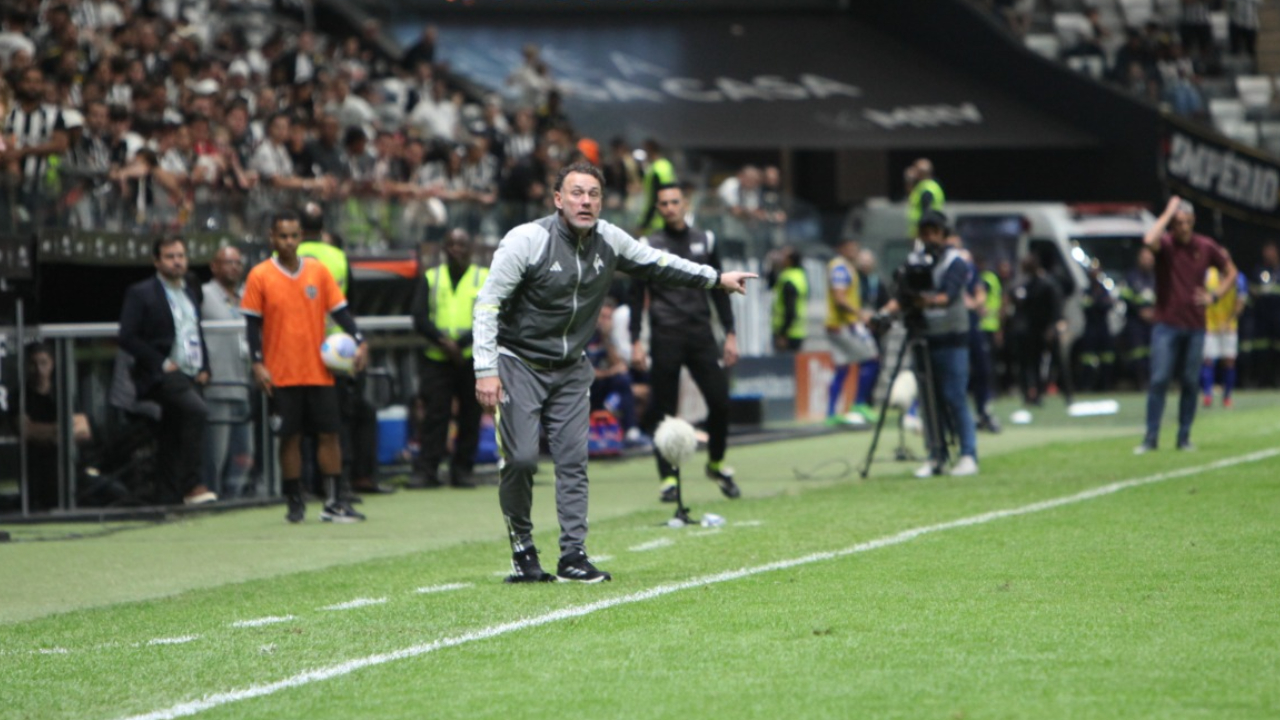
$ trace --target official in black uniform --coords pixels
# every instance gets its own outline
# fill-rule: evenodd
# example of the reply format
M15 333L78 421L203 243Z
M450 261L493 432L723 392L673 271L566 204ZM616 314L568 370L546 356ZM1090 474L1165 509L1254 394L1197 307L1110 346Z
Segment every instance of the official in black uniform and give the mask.
M639 338L647 293L651 332L651 399L641 426L650 435L665 416L677 415L681 368L687 366L708 407L707 430L709 437L706 476L717 483L725 497L737 498L740 494L731 469L724 464L728 429L729 391L727 374L720 364L722 357L725 369L736 363L738 355L733 315L727 294L698 289L651 285L637 278L633 279L630 296L633 364L643 370L645 363L645 351ZM687 209L683 192L678 185L669 184L658 187L657 208L664 221L664 228L643 239L653 247L721 271L713 233L689 227L685 217ZM662 485L661 500L674 503L677 497L678 469L672 466L655 450ZM711 324L711 305L713 301L725 334L723 356L715 340Z

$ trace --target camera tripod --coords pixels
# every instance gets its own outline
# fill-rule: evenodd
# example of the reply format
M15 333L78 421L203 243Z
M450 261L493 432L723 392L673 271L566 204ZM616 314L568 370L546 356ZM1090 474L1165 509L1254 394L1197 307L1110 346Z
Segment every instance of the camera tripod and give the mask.
M898 351L888 383L889 390L882 400L876 426L861 474L862 479L868 477L878 443L888 412L893 386L901 371L909 351L911 355L913 367L917 376L918 393L929 460L933 465L934 474L941 474L946 442L942 432L944 427L939 412L934 376L927 341L908 325L907 335ZM898 459L910 459L903 441L898 450Z

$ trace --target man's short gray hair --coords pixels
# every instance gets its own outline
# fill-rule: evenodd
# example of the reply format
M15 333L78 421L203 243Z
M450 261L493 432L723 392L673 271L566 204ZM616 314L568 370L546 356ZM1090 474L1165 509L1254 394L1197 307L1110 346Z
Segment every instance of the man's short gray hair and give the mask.
M1186 200L1182 200L1179 204L1178 209L1178 213L1184 213L1193 217L1196 215L1195 207L1192 203Z

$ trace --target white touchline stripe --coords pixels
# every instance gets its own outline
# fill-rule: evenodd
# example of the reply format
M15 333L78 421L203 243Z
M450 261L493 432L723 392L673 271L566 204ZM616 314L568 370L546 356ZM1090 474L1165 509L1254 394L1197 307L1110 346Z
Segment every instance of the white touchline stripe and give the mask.
M359 598L346 602L323 607L319 610L330 611L337 611L353 609L374 605L382 604L387 602L387 597L381 598Z
M739 527L757 527L763 525L763 521L759 520L745 520L731 523L732 526Z
M603 563L612 560L614 556L610 555L600 555L598 556L590 556L589 560L594 563L599 562Z
M722 528L718 527L714 527L688 533L692 537L699 537L717 534L721 532Z
M635 593L557 610L538 616L492 626L388 653L374 655L304 672L273 683L207 695L202 698L143 714L130 716L121 720L171 720L192 715L231 703L264 696L349 674L362 669L422 655L440 650L589 614L619 606L641 602L677 592L901 544L927 534L987 523L999 519L1034 513L1101 497L1131 488L1258 461L1280 455L1280 449L1270 449L1198 466L1113 483L1078 493L1010 509L994 511L934 525L919 527L838 550L815 553L797 558L696 578L683 582L659 586Z
M158 645L175 645L188 643L198 639L199 635L184 636L168 638L157 638L147 641L147 645L151 646Z
M230 624L230 627L238 628L257 627L289 621L296 618L292 614L285 616L271 616L254 619L237 621Z
M673 545L674 541L669 538L661 538L650 541L628 548L630 552L643 552L662 548Z
M453 583L434 586L420 587L415 592L423 594L443 592L468 588L472 587L472 583Z

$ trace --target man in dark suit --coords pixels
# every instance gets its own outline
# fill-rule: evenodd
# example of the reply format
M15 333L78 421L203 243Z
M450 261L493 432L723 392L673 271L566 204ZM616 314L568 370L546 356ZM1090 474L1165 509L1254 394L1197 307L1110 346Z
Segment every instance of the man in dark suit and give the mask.
M170 237L155 241L153 253L157 276L136 283L127 289L121 315L119 335L120 348L134 357L133 376L138 396L156 401L162 407L162 420L158 429L157 472L160 486L171 488L173 500L180 496L185 504L201 504L218 499L201 481L207 411L200 389L210 379L208 355L200 323L201 291L198 283L187 281L187 259L182 238Z

